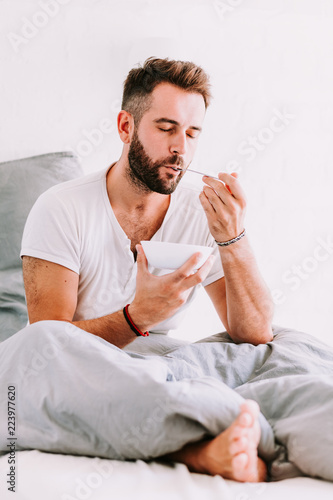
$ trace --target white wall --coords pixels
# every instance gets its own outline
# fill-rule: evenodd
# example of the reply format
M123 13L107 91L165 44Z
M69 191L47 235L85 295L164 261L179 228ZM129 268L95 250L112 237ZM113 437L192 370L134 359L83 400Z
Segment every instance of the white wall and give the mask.
M248 197L247 230L261 270L275 297L276 305L275 323L309 332L333 345L333 199L332 137L333 133L333 2L322 0L144 0L117 1L111 0L1 0L0 5L0 69L0 161L72 148L80 154L86 173L102 168L118 158L122 146L113 128L120 105L122 83L130 67L151 55L192 60L202 65L211 76L215 98L206 118L205 129L194 166L209 172L237 170ZM202 291L200 316L197 307L175 335L194 339L222 330L216 316ZM200 180L193 174L187 174L189 182L200 187ZM279 114L284 115L283 121L273 118Z

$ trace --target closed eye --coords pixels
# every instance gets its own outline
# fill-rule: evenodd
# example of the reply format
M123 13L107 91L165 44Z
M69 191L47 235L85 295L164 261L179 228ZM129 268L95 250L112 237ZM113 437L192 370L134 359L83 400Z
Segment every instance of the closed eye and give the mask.
M160 128L158 129L164 132L173 132L174 129L172 128L166 129L158 127ZM187 136L191 139L196 139L197 137L197 135L193 136L193 135L187 133Z

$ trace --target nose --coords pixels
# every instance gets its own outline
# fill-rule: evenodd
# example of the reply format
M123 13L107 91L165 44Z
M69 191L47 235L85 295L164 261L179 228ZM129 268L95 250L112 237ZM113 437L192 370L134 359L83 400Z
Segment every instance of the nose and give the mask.
M180 133L172 137L172 143L170 147L170 150L172 154L184 155L186 151L186 135L181 133Z

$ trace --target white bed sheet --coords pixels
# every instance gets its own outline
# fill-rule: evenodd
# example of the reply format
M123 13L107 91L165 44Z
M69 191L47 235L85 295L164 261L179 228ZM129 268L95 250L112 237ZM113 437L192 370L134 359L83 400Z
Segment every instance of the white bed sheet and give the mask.
M148 464L142 461L124 462L104 459L45 453L35 450L18 452L16 456L17 462L16 495L7 490L6 478L9 468L7 455L0 458L0 499L5 500L9 499L24 500L107 500L111 499L132 500L148 500L152 499L171 500L197 499L222 500L249 500L253 499L286 500L293 499L312 500L316 498L323 500L333 500L333 483L309 478L295 478L272 483L239 483L225 480L218 476L212 477L205 475L190 473L183 464L167 465L153 461Z

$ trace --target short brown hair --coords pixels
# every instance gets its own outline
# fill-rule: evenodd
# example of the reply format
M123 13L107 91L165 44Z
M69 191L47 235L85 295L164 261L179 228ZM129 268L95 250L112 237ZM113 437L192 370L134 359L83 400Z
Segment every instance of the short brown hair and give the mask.
M157 85L164 82L172 84L186 91L199 93L203 97L206 109L209 106L211 98L209 78L203 69L191 62L156 58L150 57L145 61L143 65L132 69L129 73L124 83L124 87L122 103L122 108L133 115L135 124L138 125L143 115L149 108L151 104L151 94Z

